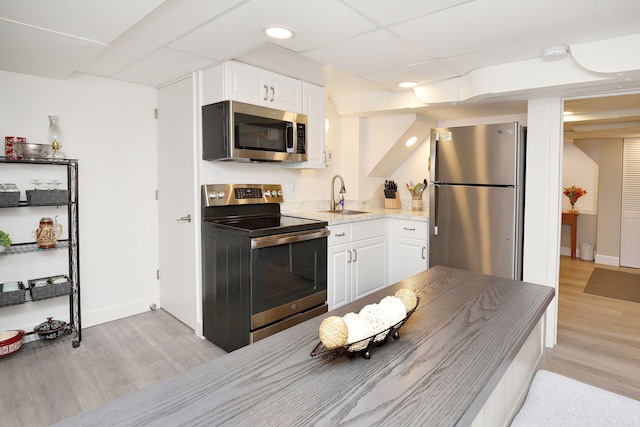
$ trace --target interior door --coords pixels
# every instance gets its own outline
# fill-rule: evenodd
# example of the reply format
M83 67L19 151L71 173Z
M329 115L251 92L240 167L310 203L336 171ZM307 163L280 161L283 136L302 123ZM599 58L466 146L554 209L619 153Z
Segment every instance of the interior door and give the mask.
M158 90L158 186L160 285L160 306L201 335L201 325L198 329L196 319L202 319L196 297L201 294L197 277L197 242L196 233L199 232L196 200L194 122L195 112L193 78L188 78Z
M621 230L620 245L620 265L628 267L640 268L640 139L625 139L624 144L623 171L622 206Z

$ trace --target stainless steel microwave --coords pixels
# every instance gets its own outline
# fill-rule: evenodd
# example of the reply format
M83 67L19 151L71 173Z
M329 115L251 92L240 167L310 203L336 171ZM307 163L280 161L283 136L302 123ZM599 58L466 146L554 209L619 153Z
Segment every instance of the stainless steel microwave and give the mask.
M203 160L228 161L246 161L299 162L307 160L306 143L306 132L307 116L303 114L287 112L270 108L242 103L235 101L224 101L207 105L202 107Z

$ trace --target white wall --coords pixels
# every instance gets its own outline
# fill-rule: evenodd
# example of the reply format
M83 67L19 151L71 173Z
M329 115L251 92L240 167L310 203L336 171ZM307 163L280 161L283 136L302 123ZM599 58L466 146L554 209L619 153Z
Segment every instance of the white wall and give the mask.
M158 267L157 208L155 193L157 178L156 122L154 118L157 91L153 88L83 75L73 75L63 81L5 72L0 73L0 132L5 135L26 136L29 142L46 143L49 115L59 115L63 137L63 150L69 158L79 158L80 271L83 328L148 310L150 304L158 302L158 286L155 273ZM0 257L0 281L24 280L30 277L4 277L6 269L2 266L17 256ZM0 330L12 321L6 316L1 316ZM24 229L37 229L37 223L23 223ZM0 165L0 182L4 182L2 169ZM7 211L0 211L0 222ZM21 323L12 327L26 327Z
M588 191L583 197L579 198L576 204L576 208L583 214L597 214L597 201L599 173L598 164L583 151L571 142L564 142L563 147L563 163L562 184L563 188L570 187L574 185ZM571 207L568 197L562 196L562 209L567 210Z
M581 212L577 219L577 242L576 246L577 256L580 256L580 244L585 243L592 244L595 249L597 245L598 199L599 185L599 141L581 141L579 145L569 141L564 141L563 149L562 189L574 185L588 192L576 202L576 208ZM571 227L567 225L561 228L561 255L571 256ZM570 209L569 197L561 196L562 210L566 211Z

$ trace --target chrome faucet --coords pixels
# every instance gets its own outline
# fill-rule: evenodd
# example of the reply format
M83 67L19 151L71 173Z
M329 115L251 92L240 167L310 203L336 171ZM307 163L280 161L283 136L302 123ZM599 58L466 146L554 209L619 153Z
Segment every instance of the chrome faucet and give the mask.
M341 175L334 175L332 179L331 190L331 200L330 202L331 206L330 210L343 210L345 201L344 199L344 195L346 192L344 181ZM340 191L339 189L340 198L338 202L336 202L334 194L335 181L338 177L340 181Z

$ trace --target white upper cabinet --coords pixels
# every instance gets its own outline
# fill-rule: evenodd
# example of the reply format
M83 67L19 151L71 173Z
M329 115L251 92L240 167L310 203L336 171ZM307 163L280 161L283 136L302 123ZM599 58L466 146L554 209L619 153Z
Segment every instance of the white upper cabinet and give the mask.
M302 81L278 74L239 62L229 61L224 64L224 77L225 99L229 99L252 104L265 106L281 110L303 113L303 96Z
M307 115L306 140L306 147L308 158L306 162L292 163L282 166L284 167L298 169L324 169L326 165L325 130L326 108L325 92L323 87L303 82L303 114Z
M236 61L229 61L202 71L201 76L201 105L206 105L226 100L231 100L278 109L291 112L302 113L307 116L306 147L308 158L306 162L283 164L283 167L301 169L323 169L326 165L325 137L326 101L324 88L305 82Z

